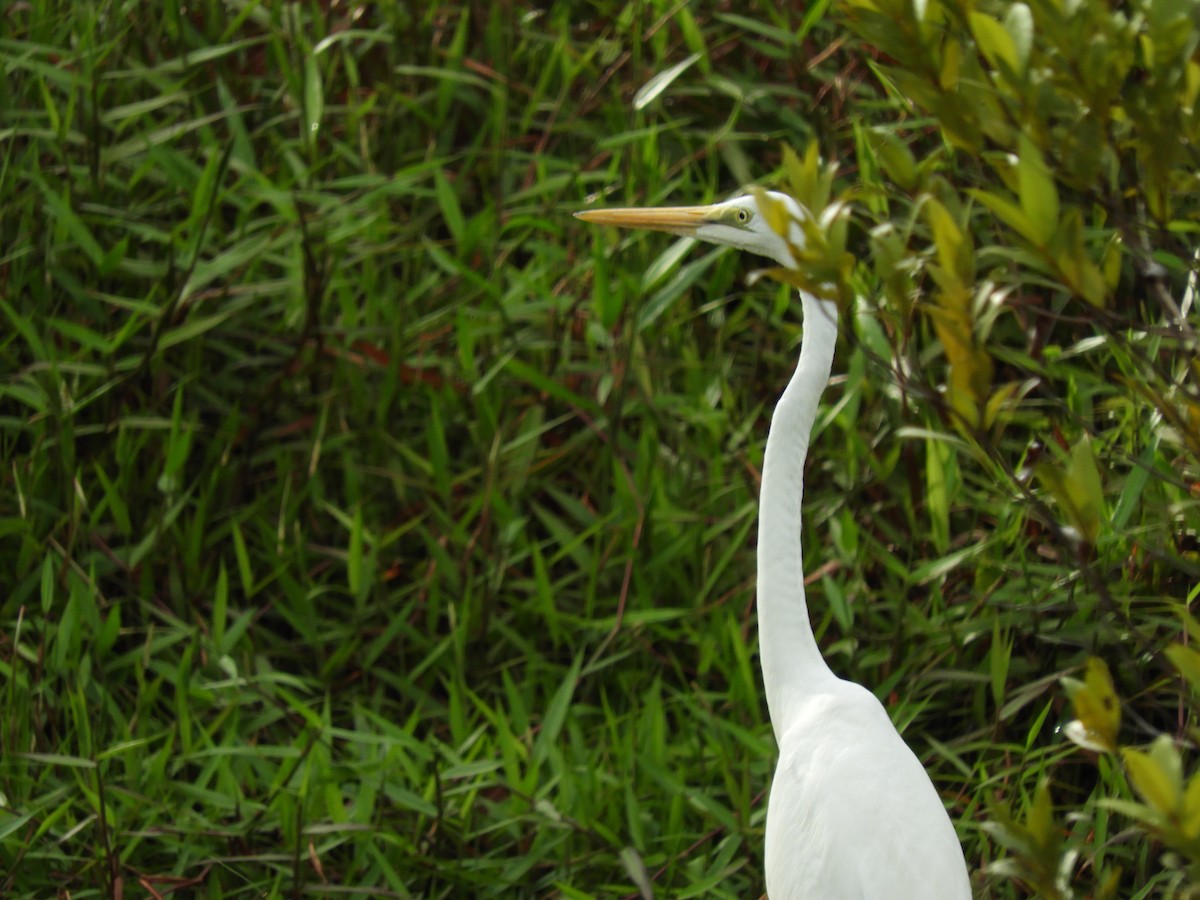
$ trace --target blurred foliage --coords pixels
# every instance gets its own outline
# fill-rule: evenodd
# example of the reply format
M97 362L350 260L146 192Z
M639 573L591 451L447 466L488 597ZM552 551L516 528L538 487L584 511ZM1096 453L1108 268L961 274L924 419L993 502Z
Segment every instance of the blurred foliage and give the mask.
M992 786L996 797L1025 797L1024 825L995 805L989 831L1012 856L991 867L1044 896L1136 896L1197 890L1192 812L1178 748L1193 743L1195 703L1190 685L1172 677L1167 663L1188 652L1180 615L1195 597L1200 469L1200 378L1194 317L1200 219L1200 120L1194 107L1200 87L1200 5L1176 0L1106 3L847 0L841 7L846 25L871 49L870 68L895 104L890 113L853 123L857 178L852 190L867 238L859 293L882 300L875 312L889 339L897 382L908 397L920 397L921 429L909 433L928 446L928 516L963 556L958 575L971 595L996 610L1015 602L1035 609L1043 637L1016 635L1017 654L1034 652L1049 639L1059 666L1069 661L1068 646L1118 659L1132 733L1119 743L1120 707L1107 668L1092 659L1084 681L1063 677L1078 717L1063 732L1085 748L1108 754L1098 769L1080 768L1070 755L1037 761L1020 777ZM1066 825L1052 821L1049 784L1071 814ZM1024 718L1012 703L1000 715L1010 728ZM980 530L979 510L1008 508ZM1029 678L1049 674L1040 664L1027 668ZM935 488L939 482L963 486L961 493ZM1018 584L1026 593L998 604ZM1158 858L1157 841L1177 852Z
M793 368L800 331L791 287L744 286L745 262L718 249L578 229L568 213L590 202L698 202L776 175L812 205L802 284L837 286L852 305L812 447L804 528L814 629L834 670L875 690L930 772L958 824L978 897L1182 895L1194 885L1196 628L1185 615L1200 582L1200 374L1195 345L1197 15L1193 2L904 2L545 4L28 0L0 9L0 463L0 893L15 897L338 892L401 897L756 896L761 890L762 812L775 754L754 662L753 535L762 447L772 403Z
M797 63L833 32L820 3L807 12L760 4L543 4L34 0L0 8L0 522L0 893L7 897L346 893L372 897L751 896L760 891L763 801L775 755L753 661L752 538L768 398L794 363L795 324L771 326L787 292L744 291L735 257L612 254L569 215L597 195L707 198L760 175L761 140L811 132L809 99L835 78L837 60ZM866 446L849 420L834 426L857 451ZM891 663L890 650L866 660L874 671Z

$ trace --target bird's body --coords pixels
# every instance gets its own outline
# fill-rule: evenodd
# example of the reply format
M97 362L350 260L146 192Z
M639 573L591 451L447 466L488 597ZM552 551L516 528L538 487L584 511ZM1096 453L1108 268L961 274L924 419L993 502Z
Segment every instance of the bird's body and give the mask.
M879 700L865 688L834 676L821 655L808 618L804 587L801 529L804 465L817 407L831 371L837 332L837 305L801 291L805 332L797 367L774 411L768 436L761 486L758 553L758 609L760 656L768 707L780 754L768 802L765 849L767 893L772 900L969 900L971 893L965 861L952 824L925 770L900 736ZM748 196L706 207L591 211L578 215L601 224L654 228L755 252L790 268L797 267L788 243L769 226L756 198ZM798 221L808 214L790 197L770 193L768 201L784 205L792 219L791 243L804 243Z
M821 898L852 900L967 900L971 894L961 847L945 810L923 767L896 731L879 700L862 686L833 677L825 687L799 705L788 731L780 739L780 755L769 795L765 853L767 894L773 900Z

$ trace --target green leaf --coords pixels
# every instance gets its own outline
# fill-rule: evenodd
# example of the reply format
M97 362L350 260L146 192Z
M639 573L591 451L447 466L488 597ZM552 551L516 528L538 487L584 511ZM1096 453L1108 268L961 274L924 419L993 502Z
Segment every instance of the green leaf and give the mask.
M448 229L456 242L461 242L465 231L465 220L457 197L449 181L443 171L439 169L434 172L435 189L439 208Z
M364 594L366 572L364 546L364 527L361 506L356 505L351 522L346 561L347 575L347 583L350 593L357 598L361 598Z
M214 589L212 611L210 628L213 644L219 654L227 652L224 646L228 607L228 575L224 560L220 560L218 566L217 578Z
M935 438L926 441L926 502L931 532L935 549L942 553L948 548L950 540L950 478L948 472L951 466L956 464L956 457L951 447L945 442Z
M304 72L304 106L306 133L305 139L310 142L315 141L318 134L323 116L324 98L324 90L323 81L316 54L310 53L305 57Z
M643 858L636 848L627 845L620 852L619 857L622 867L638 889L639 895L647 900L651 900L654 896L653 884Z
M5 316L24 340L30 351L38 358L45 358L47 355L45 346L41 338L40 329L35 326L31 317L24 316L0 297L0 310ZM29 405L34 406L31 402Z
M635 331L640 333L648 329L693 285L698 282L703 275L719 258L721 251L717 250L682 266L673 278L640 306L635 321Z
M1001 631L998 617L993 624L992 646L989 655L990 671L993 700L997 708L1003 707L1005 696L1005 690L1013 645L1012 639L1008 637Z
M38 178L37 183L42 192L43 198L51 218L58 222L69 237L72 243L82 249L89 260L95 267L101 267L105 260L105 253L87 225L75 212L67 196L56 193Z
M978 189L967 189L968 195L977 200L998 216L1001 221L1019 235L1032 243L1039 243L1040 231L1020 206L995 193Z
M18 752L13 754L15 758L27 760L49 766L62 766L74 768L92 769L96 768L95 760L64 754L32 752Z
M1020 206L1033 227L1038 245L1047 245L1056 231L1059 219L1059 198L1056 185L1036 144L1027 135L1022 134L1019 140L1019 155L1017 164Z
M1014 74L1020 71L1020 65L1016 47L1010 34L1000 22L983 13L972 11L968 18L971 31L980 49L991 64L1006 74Z
M918 173L915 158L905 143L889 132L879 129L868 132L870 144L884 171L902 190L910 192L916 190L918 183Z
M532 750L531 760L534 770L547 759L550 749L557 741L567 717L573 695L578 682L583 661L583 656L581 652L576 654L573 664L566 672L560 684L547 706L542 718L542 723Z
M231 524L231 537L233 541L235 558L242 586L243 595L248 599L255 595L252 565L246 544L238 521L234 520Z
M48 553L43 559L40 576L40 591L41 609L43 614L48 614L54 605L55 593L55 588L57 581L55 574L56 568L54 558Z

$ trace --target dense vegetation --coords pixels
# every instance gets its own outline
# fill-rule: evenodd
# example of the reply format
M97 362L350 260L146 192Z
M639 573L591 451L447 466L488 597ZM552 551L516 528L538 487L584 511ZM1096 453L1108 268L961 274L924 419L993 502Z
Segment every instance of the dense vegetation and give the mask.
M749 183L781 183L830 216L812 240L811 272L840 286L846 327L810 456L805 531L813 625L833 669L874 689L932 776L960 830L978 897L1175 896L1200 883L1200 779L1193 779L1200 628L1186 612L1200 589L1200 376L1194 321L1200 130L1200 21L1191 0L995 3L960 0L759 3L423 4L29 0L0 9L0 449L0 893L11 897L353 895L411 897L758 896L765 797L775 754L754 656L754 527L763 438L803 330L791 286L745 280L755 263L712 247L586 229L568 213L590 203L704 202Z

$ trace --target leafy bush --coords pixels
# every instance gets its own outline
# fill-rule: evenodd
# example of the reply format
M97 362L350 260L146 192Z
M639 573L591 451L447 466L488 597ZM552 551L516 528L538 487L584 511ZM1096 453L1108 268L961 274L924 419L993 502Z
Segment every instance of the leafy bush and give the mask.
M996 806L988 832L1013 857L994 867L1048 897L1140 895L1194 884L1200 828L1177 747L1191 742L1195 669L1185 611L1196 595L1200 429L1200 365L1192 315L1200 250L1200 120L1194 106L1200 91L1200 6L1190 3L982 3L851 0L841 5L847 26L871 49L870 68L893 103L881 114L854 123L855 198L868 250L856 284L886 335L898 389L920 401L905 438L925 445L925 511L932 547L955 554L941 581L949 603L971 604L984 633L990 619L995 737L1025 736L1024 765L980 778ZM1051 680L1093 653L1112 661L1131 709L1120 755L1085 765L1045 728ZM1102 664L1092 660L1085 682L1063 678L1079 719L1062 733L1091 750L1118 753L1118 701ZM1070 810L1064 827L1050 819L1051 792ZM1011 627L1023 609L1033 629ZM1173 850L1159 869L1159 840ZM1004 809L1026 808L1015 820Z

